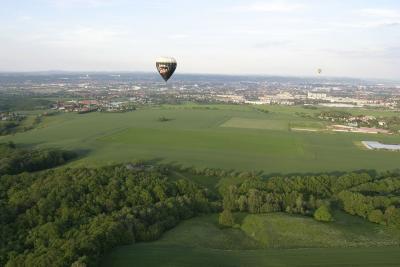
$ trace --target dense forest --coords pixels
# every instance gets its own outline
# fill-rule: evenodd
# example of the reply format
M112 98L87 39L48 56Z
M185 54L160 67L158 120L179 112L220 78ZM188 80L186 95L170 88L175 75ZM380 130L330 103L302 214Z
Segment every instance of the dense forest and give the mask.
M130 164L92 169L85 168L52 170L30 174L26 173L15 175L2 175L0 183L0 212L1 238L0 265L13 266L95 266L101 255L115 246L140 241L147 241L156 239L165 231L176 225L180 221L202 213L215 212L219 210L218 203L214 203L215 196L211 195L204 189L187 180L171 181L156 169L133 168Z

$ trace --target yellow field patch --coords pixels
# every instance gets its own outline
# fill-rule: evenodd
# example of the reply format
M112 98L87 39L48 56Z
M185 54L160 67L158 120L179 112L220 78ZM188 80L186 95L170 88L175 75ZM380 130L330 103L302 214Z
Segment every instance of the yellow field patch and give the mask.
M253 129L277 130L288 130L288 124L287 122L282 120L260 119L254 119L246 118L234 117L220 125L220 127L236 128Z

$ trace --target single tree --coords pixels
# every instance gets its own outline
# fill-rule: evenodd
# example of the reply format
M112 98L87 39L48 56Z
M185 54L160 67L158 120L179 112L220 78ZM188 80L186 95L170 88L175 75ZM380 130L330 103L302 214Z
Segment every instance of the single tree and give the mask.
M315 211L314 216L314 218L319 221L328 222L333 221L333 217L328 206L324 205L322 205Z
M381 210L377 209L376 209L371 212L370 212L368 216L368 220L375 223L382 223L383 219L383 214Z
M231 211L227 209L224 210L224 211L220 213L219 218L219 224L225 226L230 227L234 226L234 217Z

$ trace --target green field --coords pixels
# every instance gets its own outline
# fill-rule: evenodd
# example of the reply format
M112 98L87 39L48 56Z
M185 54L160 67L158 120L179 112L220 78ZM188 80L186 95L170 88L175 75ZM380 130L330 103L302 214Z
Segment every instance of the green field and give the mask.
M220 229L217 223L217 215L209 215L185 221L175 228L166 233L160 240L148 243L144 243L121 247L116 249L102 260L103 266L132 266L133 262L137 266L395 266L400 262L399 233L391 231L385 227L368 223L359 218L340 213L335 214L336 222L327 224L317 222L310 218L277 213L275 214L253 215L237 214L238 226L233 229Z
M278 249L264 250L216 250L212 249L165 246L154 246L150 244L141 244L133 247L122 247L103 262L103 266L136 266L140 267L159 266L167 267L212 266L241 266L245 267L250 266L259 266L290 267L297 266L308 267L312 266L319 267L355 266L366 267L379 267L398 266L400 259L400 249L392 247L390 248L357 248L347 249L343 248L327 249L302 249L282 250Z
M177 227L169 231L159 240L151 243L155 245L162 245L198 247L228 250L244 250L274 248L288 249L305 248L318 248L367 247L400 246L400 232L383 226L367 222L361 218L353 216L338 211L334 213L335 223L322 223L308 217L278 213L249 215L245 214L236 214L236 228L220 228L218 224L218 216L214 214L188 220L183 222Z
M82 158L70 164L74 166L83 165L95 166L130 161L136 159L155 159L165 162L181 164L186 166L209 167L242 170L262 170L268 173L278 173L344 171L363 169L371 169L384 170L397 168L400 161L400 153L380 151L368 151L357 146L359 142L365 140L400 143L400 136L354 134L350 133L311 132L291 131L290 127L309 128L322 128L324 123L311 118L304 118L295 113L301 112L311 115L321 110L309 110L299 107L264 106L271 112L265 114L249 106L227 105L201 106L197 105L182 105L143 109L128 113L109 114L105 113L75 114L61 114L57 116L48 117L34 130L0 138L0 141L13 141L19 144L78 150L82 152ZM387 111L362 111L358 110L353 112L378 115L396 115ZM157 121L162 116L172 119L166 122Z

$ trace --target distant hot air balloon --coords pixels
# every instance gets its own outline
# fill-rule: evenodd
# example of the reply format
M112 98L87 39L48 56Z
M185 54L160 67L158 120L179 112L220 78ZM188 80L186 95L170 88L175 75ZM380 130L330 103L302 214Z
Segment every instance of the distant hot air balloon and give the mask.
M175 71L177 66L177 63L175 59L171 57L161 57L156 59L156 67L159 73L165 81L166 82L168 81Z
M322 69L320 68L317 70L318 74L321 74L322 73Z

